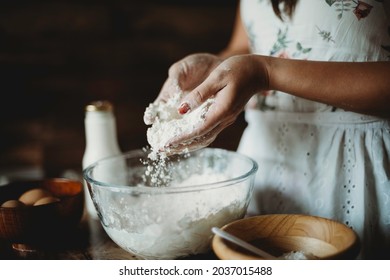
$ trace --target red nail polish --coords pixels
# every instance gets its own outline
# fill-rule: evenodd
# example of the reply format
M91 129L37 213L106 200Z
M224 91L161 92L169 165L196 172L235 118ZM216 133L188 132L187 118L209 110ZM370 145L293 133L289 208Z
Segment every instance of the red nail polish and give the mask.
M190 105L189 107L188 103L184 103L182 104L181 104L178 110L179 113L183 115L184 114L186 114L190 109Z

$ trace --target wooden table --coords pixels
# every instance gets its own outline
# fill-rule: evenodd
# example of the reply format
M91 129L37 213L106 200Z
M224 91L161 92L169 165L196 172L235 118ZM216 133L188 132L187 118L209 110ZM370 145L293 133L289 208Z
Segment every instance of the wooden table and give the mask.
M105 232L99 221L84 217L83 218L75 232L69 234L69 239L59 242L58 246L53 246L52 248L40 249L30 252L22 252L12 249L12 245L7 243L4 241L0 241L0 259L32 259L55 260L136 260L137 257L127 252L114 243ZM207 254L192 256L185 259L216 259L216 256L211 252Z

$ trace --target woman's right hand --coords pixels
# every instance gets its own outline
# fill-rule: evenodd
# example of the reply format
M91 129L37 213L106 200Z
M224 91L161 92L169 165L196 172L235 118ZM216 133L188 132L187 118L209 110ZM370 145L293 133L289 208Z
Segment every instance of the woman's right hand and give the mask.
M161 102L165 102L175 94L180 93L182 96L189 92L190 92L203 82L208 76L223 60L218 56L206 53L199 53L190 55L175 63L169 68L168 77L163 86L157 98L153 103L154 104ZM144 115L144 122L148 125L153 124L154 120L157 117L147 109Z
M270 66L268 58L260 55L238 55L226 59L212 71L202 83L186 95L181 100L181 105L178 109L181 116L194 111L208 100L213 99L212 103L204 114L204 121L198 123L197 126L190 130L177 135L165 143L165 149L171 154L183 152L183 150L192 151L207 146L212 143L220 132L235 121L237 117L244 109L248 101L253 95L264 91L269 90L269 76Z

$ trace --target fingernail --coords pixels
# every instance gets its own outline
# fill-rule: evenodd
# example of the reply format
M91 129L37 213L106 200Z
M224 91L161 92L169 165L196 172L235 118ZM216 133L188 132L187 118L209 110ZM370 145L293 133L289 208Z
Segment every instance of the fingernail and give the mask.
M178 111L181 114L186 114L190 109L190 107L188 103L182 103L179 108Z

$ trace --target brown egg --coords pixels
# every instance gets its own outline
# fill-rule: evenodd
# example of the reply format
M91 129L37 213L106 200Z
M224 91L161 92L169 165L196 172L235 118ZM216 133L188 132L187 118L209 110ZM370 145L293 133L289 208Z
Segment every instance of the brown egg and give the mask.
M60 201L61 200L55 197L51 197L51 196L49 197L45 197L40 199L33 204L35 206L41 205L48 204Z
M25 207L26 205L22 202L18 200L7 200L9 201L5 201L1 206L1 207L12 208Z
M50 192L47 191L47 190L40 188L36 188L25 192L19 197L19 201L20 201L29 206L34 205L35 202L44 197L46 197L51 196Z

